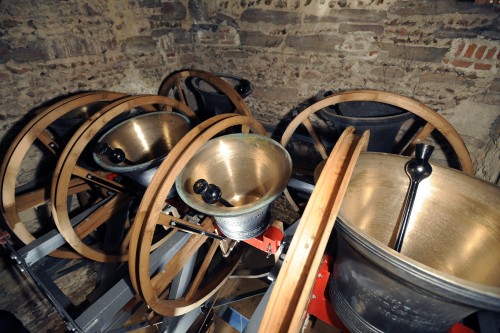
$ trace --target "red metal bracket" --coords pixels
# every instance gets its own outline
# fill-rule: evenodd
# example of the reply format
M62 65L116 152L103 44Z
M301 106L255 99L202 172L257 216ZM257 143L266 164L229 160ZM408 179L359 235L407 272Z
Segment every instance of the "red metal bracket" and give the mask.
M280 229L276 227L271 225L264 233L252 239L244 240L244 242L254 247L270 254L275 254L280 246L282 241L284 237L283 233Z
M309 305L307 311L310 314L321 320L327 324L336 328L344 332L348 332L347 328L343 324L338 317L334 309L333 304L330 299L330 296L327 288L330 275L330 270L329 270L331 259L328 255L325 255L318 272Z

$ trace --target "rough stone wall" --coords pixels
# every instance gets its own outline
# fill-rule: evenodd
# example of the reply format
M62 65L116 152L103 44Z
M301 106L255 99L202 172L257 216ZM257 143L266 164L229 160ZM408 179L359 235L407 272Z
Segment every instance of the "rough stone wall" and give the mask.
M191 67L243 76L254 84L255 91L247 100L255 116L262 121L276 125L288 113L323 90L343 91L353 89L381 89L412 97L441 113L455 126L464 139L473 157L477 175L492 182L497 182L500 167L498 135L500 106L500 78L497 67L500 58L499 5L474 5L472 1L438 0L361 0L357 1L337 0L252 0L230 1L187 0L179 1L141 0L119 1L21 1L5 0L0 3L0 139L3 152L19 126L26 122L21 118L31 110L55 98L79 91L106 89L136 94L156 92L162 79L173 70Z
M35 108L54 99L77 92L95 90L112 90L131 94L156 93L162 80L171 72L182 67L190 67L191 58L182 56L187 48L190 55L191 43L178 42L182 33L177 33L186 17L186 6L173 2L162 3L158 1L139 0L135 1L65 1L51 0L45 1L7 0L0 3L0 140L6 137L2 144L3 151L15 132L14 124L24 125L25 121L20 119Z
M204 69L241 75L251 80L255 87L254 93L247 99L253 113L259 120L275 124L300 104L322 91L344 91L354 89L380 89L415 98L443 115L460 133L473 157L476 175L497 184L500 169L499 156L500 77L498 71L500 56L500 23L498 6L482 5L451 0L425 1L364 0L358 1L335 0L327 1L244 0L240 1L189 1L189 8L193 21L192 31L195 48L193 65Z
M386 90L415 98L444 115L463 137L473 157L477 175L492 182L497 182L500 169L498 134L500 106L500 79L498 68L500 56L499 7L492 5L475 5L471 2L450 0L361 0L357 1L337 0L252 0L230 1L186 0L178 1L142 0L120 1L7 1L0 2L0 141L3 152L19 126L23 125L31 114L22 119L29 111L55 98L80 91L105 89L135 94L156 92L162 79L173 70L191 67L243 76L254 84L255 91L247 100L254 115L262 121L276 125L288 113L306 100L325 90L341 91L366 88Z

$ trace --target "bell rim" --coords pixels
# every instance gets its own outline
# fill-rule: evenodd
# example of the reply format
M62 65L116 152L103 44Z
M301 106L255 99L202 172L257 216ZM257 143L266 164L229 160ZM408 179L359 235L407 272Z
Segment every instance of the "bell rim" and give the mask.
M370 253L391 267L394 267L403 273L418 277L420 283L406 281L403 277L376 262L362 255L365 259L370 261L378 267L388 271L392 274L405 281L405 284L409 284L418 287L434 294L465 305L496 311L500 311L500 287L474 282L453 275L439 270L417 261L396 251L369 235L363 232L349 221L346 217L339 213L336 228L339 231L338 236L343 238L351 247L353 242L358 246L362 247ZM436 287L440 291L439 295L429 290L429 286ZM480 297L474 297L476 295Z
M253 212L260 209L265 206L269 205L277 198L281 195L286 187L288 182L284 182L282 188L273 195L268 196L264 196L250 203L239 206L233 207L216 206L212 205L209 210L206 205L203 205L193 201L185 194L181 184L180 183L186 169L184 167L174 183L178 194L181 199L192 208L202 213L218 217L235 217ZM215 142L224 138L231 137L245 137L247 138L256 137L274 145L283 152L289 166L287 178L290 178L292 171L292 162L291 157L287 150L278 142L268 137L259 134L249 133L237 133L233 134L229 134L209 140L206 144L210 142ZM189 162L185 165L187 166Z
M104 163L102 158L95 152L92 153L95 162L101 167L109 171L119 173L129 173L136 172L142 170L151 168L159 165L168 154L168 152L152 160L143 163L126 166L113 165L109 163ZM172 116L178 117L183 120L189 125L191 124L189 118L182 114L177 112L169 111L152 111L146 113L135 116L125 120L115 125L104 133L97 141L96 144L99 144L104 137L105 137L115 129L132 120L137 120L135 119L160 114L168 114Z

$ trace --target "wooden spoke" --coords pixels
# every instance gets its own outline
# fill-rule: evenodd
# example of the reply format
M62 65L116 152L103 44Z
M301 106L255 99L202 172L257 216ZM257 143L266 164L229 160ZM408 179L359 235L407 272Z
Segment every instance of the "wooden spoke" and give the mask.
M19 213L31 208L47 203L47 190L40 188L25 195L16 195L19 171L30 148L38 142L47 147L53 156L58 156L64 145L57 140L48 129L56 121L72 112L85 108L94 108L96 111L100 104L108 103L125 95L112 92L93 92L75 95L64 99L38 112L35 116L16 136L7 150L0 169L0 194L1 210L7 225L11 230L23 243L28 244L36 239L27 228L26 223ZM73 179L69 185L68 196L89 189L82 184L77 185ZM57 250L51 254L58 257L73 258L80 257L75 253L65 250ZM52 166L44 166L43 170L49 170ZM81 122L86 121L83 116Z
M46 129L39 134L38 139L51 153L57 156L59 155L61 148L62 145L59 143L57 143L57 139L55 139L53 135Z
M178 94L180 99L183 103L187 104L185 95L185 91L182 89L180 79L178 76L176 76L175 81L175 85L177 89Z
M88 235L107 221L111 218L116 211L123 209L128 206L132 198L124 194L118 193L105 204L100 207L84 220L74 228L75 232L78 237L82 239Z
M201 147L205 142L226 129L235 126L248 126L254 132L265 135L265 130L262 125L252 118L230 114L223 114L211 118L192 129L172 150L160 166L147 189L140 205L132 231L130 247L129 270L133 287L143 300L157 313L164 316L172 316L184 314L203 303L217 291L235 268L242 253L242 247L236 247L228 258L222 258L219 247L212 243L205 258L197 269L194 279L187 290L187 296L176 299L166 299L164 294L169 282L185 264L188 259L208 240L205 236L193 234L182 250L164 266L161 275L151 276L149 270L151 246L155 229L159 225L164 225L170 223L171 217L161 213L164 206L164 199L184 166ZM206 275L211 265L218 265L212 271L218 272L207 280ZM210 226L207 218L201 228Z
M163 267L158 274L153 277L151 281L155 291L159 294L163 292L172 281L175 277L182 269L184 263L188 261L191 256L205 243L206 237L197 234L191 236L187 242L176 254L169 262L167 267Z
M186 79L193 78L199 78L207 82L223 94L232 102L235 107L235 113L246 116L251 116L251 113L243 99L234 89L230 84L218 76L209 72L191 69L189 70L185 70L174 73L165 79L159 90L159 95L168 96L177 96L184 103L188 104L186 100L186 92L187 88L185 83Z
M28 193L16 196L16 208L18 212L22 212L28 209L37 207L48 202L50 198L50 187L49 186L33 190ZM77 194L88 190L91 188L84 181L75 178L71 180L69 191L68 190L69 195Z
M348 127L341 136L327 160L316 187L313 192L298 226L287 253L287 258L282 265L263 317L259 332L299 332L303 322L318 270L337 217L345 193L356 162L361 152L367 148L369 136L368 130L359 140L354 134L354 128Z
M312 139L314 143L315 148L317 149L323 159L325 159L328 157L327 152L319 137L316 133L314 129L313 125L309 119L310 118L306 118L305 120L304 118L303 124L306 128Z
M198 289L202 280L206 273L210 263L212 260L216 252L219 247L219 241L213 240L209 250L205 257L201 266L198 271L198 272L189 289L185 297L186 301L190 301L193 297L195 293Z
M292 136L300 125L303 124L311 135L314 145L324 159L326 152L308 117L327 107L341 103L359 101L377 102L395 106L408 111L414 114L425 121L426 125L422 128L404 150L404 154L411 154L415 145L425 139L434 129L438 131L446 138L456 154L461 166L461 170L465 173L471 175L473 174L473 167L470 155L463 141L458 133L448 121L434 111L423 104L411 98L387 92L374 90L361 90L357 91L350 91L331 95L313 104L297 115L287 127L281 139L281 144L286 147ZM287 198L295 210L300 206L295 203L287 189Z
M51 208L54 221L58 229L70 246L83 256L92 260L100 262L123 261L128 259L128 250L120 253L110 252L100 248L87 245L82 238L96 226L106 223L113 213L125 208L124 204L114 204L115 200L110 204L100 209L96 215L82 227L73 228L67 208L68 202L68 192L70 181L75 175L90 182L95 186L115 192L128 193L126 186L106 178L107 172L99 171L91 171L82 167L78 164L80 156L92 141L97 133L117 117L125 114L134 108L140 108L147 112L155 110L154 105L167 105L180 112L193 121L196 117L193 111L183 103L163 96L144 95L125 97L108 105L88 119L73 135L62 152L55 169L51 190ZM122 242L120 248L127 249ZM124 201L121 197L117 200Z
M416 145L423 142L431 133L435 128L431 123L426 123L425 126L420 129L408 145L403 151L402 155L408 156L412 154L413 154Z

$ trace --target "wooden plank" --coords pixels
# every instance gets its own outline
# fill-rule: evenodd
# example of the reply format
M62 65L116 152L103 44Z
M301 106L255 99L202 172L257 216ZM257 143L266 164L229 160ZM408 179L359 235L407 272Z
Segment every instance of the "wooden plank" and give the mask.
M366 149L369 137L367 131L358 142L354 134L354 128L349 127L344 132L335 146L327 161L302 217L282 266L265 312L259 332L263 333L272 332L299 332L302 326L309 299L320 263L335 223L336 217L355 163L360 152Z

